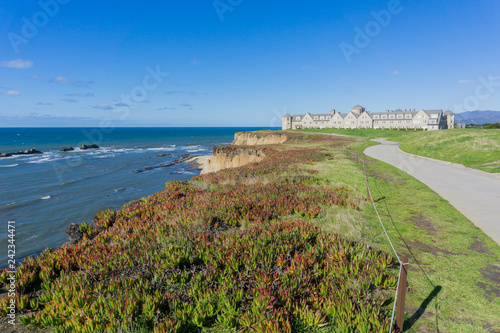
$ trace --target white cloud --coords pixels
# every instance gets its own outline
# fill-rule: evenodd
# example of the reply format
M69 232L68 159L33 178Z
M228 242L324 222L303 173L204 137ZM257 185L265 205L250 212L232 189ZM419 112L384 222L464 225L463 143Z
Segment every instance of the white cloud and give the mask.
M65 84L69 82L69 79L65 77L57 76L59 77L56 77L50 80L49 82L56 83Z
M108 104L98 104L94 106L95 109L106 110L110 110L114 109L113 106L112 106Z
M0 92L0 95L15 96L19 95L21 92L17 90L7 90L9 91Z
M395 71L394 70L393 75L398 75L401 73L399 71Z
M71 84L76 87L80 87L89 88L96 82L92 81L83 81L69 78L60 76L57 76L49 81L49 83L70 84Z
M17 60L5 61L1 61L0 64L1 67L11 68L20 69L24 69L33 67L33 62L28 60L27 60L15 59Z
M66 99L61 99L61 101L64 101L70 103L76 103L77 101L77 100L69 98L64 98Z
M470 82L470 80L468 80L462 79L457 82L460 84L462 84Z
M500 77L498 76L494 76L490 75L489 78L490 81L498 81L496 80L500 79Z
M38 75L32 75L30 78L35 80L40 78L40 76Z

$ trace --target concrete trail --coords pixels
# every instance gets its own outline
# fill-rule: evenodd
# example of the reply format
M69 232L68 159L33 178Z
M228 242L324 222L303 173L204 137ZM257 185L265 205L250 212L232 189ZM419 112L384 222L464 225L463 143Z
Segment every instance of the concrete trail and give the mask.
M498 244L500 245L500 174L492 174L460 165L405 153L399 147L400 143L392 142L385 139L372 139L382 144L365 149L364 153L368 156L390 164L407 173L425 184L449 202L458 210Z

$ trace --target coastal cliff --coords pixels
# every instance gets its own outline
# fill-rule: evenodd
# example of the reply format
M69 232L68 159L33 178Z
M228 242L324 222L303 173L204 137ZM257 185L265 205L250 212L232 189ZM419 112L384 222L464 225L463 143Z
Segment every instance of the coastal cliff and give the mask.
M259 162L264 159L265 155L261 149L243 146L225 145L216 145L213 149L213 153L209 160L205 164L200 174L204 174L217 171L228 168L233 168L243 166L250 163Z
M260 145L281 144L285 142L289 139L289 134L284 133L270 132L239 132L235 134L235 138L232 145Z

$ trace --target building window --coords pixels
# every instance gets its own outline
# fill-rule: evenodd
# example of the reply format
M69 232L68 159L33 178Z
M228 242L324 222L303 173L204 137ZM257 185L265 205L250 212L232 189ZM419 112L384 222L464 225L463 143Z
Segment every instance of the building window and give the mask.
M314 120L317 120L319 118L316 116L315 115Z
M405 115L406 120L407 119L410 119L412 117L410 116L412 115L409 114Z
M395 116L394 115L390 115L389 118L390 119L395 119Z

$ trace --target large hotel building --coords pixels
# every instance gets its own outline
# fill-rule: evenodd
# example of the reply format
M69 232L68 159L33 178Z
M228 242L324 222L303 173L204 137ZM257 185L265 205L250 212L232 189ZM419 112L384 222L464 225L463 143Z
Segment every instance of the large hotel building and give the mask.
M321 128L362 128L385 129L420 129L427 130L450 129L455 128L454 113L450 111L443 112L443 110L425 110L415 111L415 109L393 110L388 110L385 112L374 112L366 111L364 107L357 105L351 109L349 113L341 113L334 110L327 114L313 114L309 113L305 114L293 115L286 114L282 119L282 129Z

